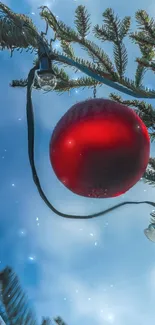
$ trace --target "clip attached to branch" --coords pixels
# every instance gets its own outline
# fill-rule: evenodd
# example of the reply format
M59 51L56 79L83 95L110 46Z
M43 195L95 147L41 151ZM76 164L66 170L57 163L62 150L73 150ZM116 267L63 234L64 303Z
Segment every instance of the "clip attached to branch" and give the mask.
M40 47L38 51L39 63L39 70L36 70L35 75L35 77L40 88L44 90L45 91L50 91L54 89L56 87L57 83L57 79L55 74L52 68L52 61L51 56L49 56L47 52L45 47L41 44L40 43Z
M50 91L54 89L56 87L57 83L57 79L54 72L52 68L51 61L47 56L45 53L40 60L40 69L38 70L36 70L35 75L37 82L40 88L44 90L45 91Z

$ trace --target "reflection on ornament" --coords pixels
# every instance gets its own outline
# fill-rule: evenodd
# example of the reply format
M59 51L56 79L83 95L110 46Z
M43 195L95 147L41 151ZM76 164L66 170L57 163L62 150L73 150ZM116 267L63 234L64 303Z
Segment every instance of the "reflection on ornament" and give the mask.
M43 70L44 71L36 71L36 79L39 86L39 87L45 91L49 91L54 90L57 84L57 80L55 75L54 75L51 70L51 73L48 69L47 71Z
M50 143L50 158L51 164L58 179L72 192L82 196L93 198L107 198L119 196L127 191L138 182L145 172L149 160L150 148L150 141L148 131L142 120L139 117L131 108L110 100L104 99L91 99L78 103L72 106L66 114L59 121L54 130ZM68 180L64 184L64 178Z

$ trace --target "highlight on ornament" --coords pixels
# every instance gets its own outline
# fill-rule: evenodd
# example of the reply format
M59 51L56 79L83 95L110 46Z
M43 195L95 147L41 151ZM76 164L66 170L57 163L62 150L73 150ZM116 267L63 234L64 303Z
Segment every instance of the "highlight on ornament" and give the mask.
M60 120L57 124L53 132L50 143L50 161L57 178L72 192L85 197L96 198L110 198L122 195L135 185L140 179L144 173L149 162L150 148L150 140L147 128L143 122L135 112L130 108L119 103L106 99L98 98L83 101L72 106Z

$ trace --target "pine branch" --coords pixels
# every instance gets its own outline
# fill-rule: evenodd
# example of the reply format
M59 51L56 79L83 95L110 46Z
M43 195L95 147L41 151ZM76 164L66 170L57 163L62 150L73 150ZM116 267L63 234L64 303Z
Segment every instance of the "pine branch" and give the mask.
M108 30L114 34L113 42L114 44L114 49L113 51L114 55L114 59L116 67L118 73L120 78L122 78L125 72L128 60L127 57L127 52L125 46L122 42L122 39L119 34L120 21L117 16L115 17L112 9L107 9L103 14L104 19L107 29Z
M75 42L79 43L88 53L94 59L95 57L96 63L94 64L85 60L75 57L74 56L74 61L81 64L82 66L86 67L95 74L121 84L127 88L132 90L142 95L153 96L155 95L155 91L153 90L148 92L148 89L143 87L137 87L137 82L132 81L127 78L122 78L122 75L125 68L127 62L127 58L126 54L125 49L121 42L123 37L127 34L129 27L130 22L128 17L125 17L122 23L115 18L112 12L108 8L105 12L105 17L111 21L111 26L109 22L110 33L114 33L115 51L114 49L115 61L119 74L115 72L113 65L106 53L95 44L89 41L84 38L80 38L78 34L74 30L67 26L62 22L58 22L55 16L51 13L47 7L42 7L41 17L45 19L46 23L48 23L56 33L57 38L62 42L65 51L70 57L74 55L70 47L67 52L67 43ZM9 8L1 4L1 8L3 15L5 13L10 21L13 21L14 26L19 29L24 32L24 37L26 36L27 43L26 47L29 43L29 38L35 39L36 41L35 47L39 46L37 42L40 36L37 31L33 25L32 21L27 17L23 15L14 14ZM51 58L53 61L53 55L55 55L55 60L60 63L65 64L65 66L72 66L74 70L78 68L73 67L72 63L68 64L65 59L65 56L60 58L55 52L51 50ZM17 46L16 41L15 41L13 46ZM12 39L15 39L14 35L12 34ZM62 88L68 90L68 87ZM113 28L115 23L115 29ZM60 83L62 85L62 79ZM112 27L114 30L112 32ZM46 42L48 41L44 39Z
M10 325L10 323L7 316L6 311L3 305L1 303L0 305L0 317L2 318L6 325Z
M105 41L111 41L115 40L115 34L113 30L114 29L109 28L108 23L105 19L104 22L105 24L100 27L99 27L98 23L96 26L94 26L93 30L94 36L104 42ZM123 22L119 22L119 32L118 30L120 40L123 40L124 37L127 36L127 35L129 31L131 22L131 18L130 17L126 17L121 21ZM111 11L113 9L106 9ZM104 18L104 14L103 12L103 16ZM106 11L105 12L106 14Z
M74 22L78 32L82 39L83 39L89 34L90 30L91 23L90 22L90 16L87 11L85 7L86 6L79 5L81 6L78 6L75 12L75 18Z
M104 25L100 29L99 24L95 26L93 31L95 36L103 41L107 40L112 42L114 45L113 51L116 68L120 78L122 79L124 75L127 65L128 62L127 51L124 44L122 40L128 33L130 26L130 17L125 17L122 22L119 20L117 16L115 18L113 9L109 8L102 14L104 18Z
M63 40L61 42L61 46L63 50L63 51L67 57L74 59L75 57L74 51L70 44L70 43L67 42Z
M120 96L111 93L109 96L111 99L122 104L129 106L138 108L138 110L135 109L135 111L143 121L145 124L147 128L152 128L152 130L155 130L155 111L151 104L148 104L143 101L135 100L123 100ZM152 140L154 137L154 133L153 131ZM150 132L150 136L151 138L151 134Z
M137 57L136 62L138 62L141 67L144 68L144 67L150 69L154 72L155 70L155 63L153 62L151 62L144 58L138 58Z
M84 38L79 37L78 33L77 33L71 28L67 26L62 22L57 20L56 18L50 10L45 6L40 8L42 8L40 15L47 23L53 30L56 34L58 39L61 41L65 41L69 43L71 43L71 42L80 44L83 49L87 51L89 55L90 55L97 60L100 64L100 70L102 65L102 68L104 68L106 74L108 71L112 80L118 80L118 78L111 61L107 54L100 48L95 44L93 42L89 41ZM76 9L79 10L79 7Z
M28 302L28 300L26 296L23 292L20 286L18 278L11 268L8 267L4 269L4 271L0 273L0 278L2 286L2 301L5 307L6 312L11 325L37 325L37 322L34 314L30 308Z
M58 81L56 86L54 90L55 91L60 94L64 93L64 92L79 88L85 89L86 87L91 88L93 88L95 84L96 85L102 86L102 84L98 82L94 82L93 78L85 77L83 78L78 78L75 80L62 81ZM19 87L23 88L27 86L27 79L23 80L22 79L18 80L13 80L11 84L9 85L12 87ZM39 85L38 85L36 80L35 79L34 85L34 89L40 89Z
M152 40L154 39L148 37L148 36L143 33L145 32L137 32L137 31L132 33L128 36L132 39L132 41L135 43L139 45L140 44L146 46L155 46L155 40Z
M155 38L155 23L153 19L149 17L149 15L143 10L138 10L135 15L140 31L140 32L131 33L129 37L134 41L140 45L142 45L146 48L145 49L144 55L146 55L146 49L150 50L151 47L154 54Z
M149 161L149 163L145 172L143 176L143 178L142 176L144 182L150 185L155 186L155 158L150 158Z
M143 178L144 182L148 184L149 185L155 186L155 172L149 171L149 170L145 172L143 176Z
M141 65L139 61L137 61L138 63L135 75L135 83L136 87L142 87L142 82L146 72L146 68L145 67Z
M61 317L58 317L54 319L55 323L58 325L67 325L62 319Z
M24 15L20 14L16 14L11 11L7 6L0 2L0 45L1 49L9 49L13 52L16 48L21 49L26 48L29 50L36 49L38 45L37 46L38 43L37 38L38 34L37 30L32 21L30 18Z
M149 16L146 12L145 10L138 10L135 15L136 19L137 22L140 30L145 32L147 36L148 36L153 39L155 38L155 23L153 19L149 17Z

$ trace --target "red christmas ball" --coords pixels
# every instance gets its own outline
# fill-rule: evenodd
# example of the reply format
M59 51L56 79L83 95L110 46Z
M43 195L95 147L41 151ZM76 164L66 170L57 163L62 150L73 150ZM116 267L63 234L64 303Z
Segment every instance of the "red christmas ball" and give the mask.
M137 183L144 173L146 169L149 160L150 146L150 141L148 132L146 127L140 118L131 108L110 100L101 98L87 100L76 104L71 107L59 121L54 130L50 143L50 160L54 171L57 177L68 189L77 194L85 197L104 198L116 197L124 193Z

